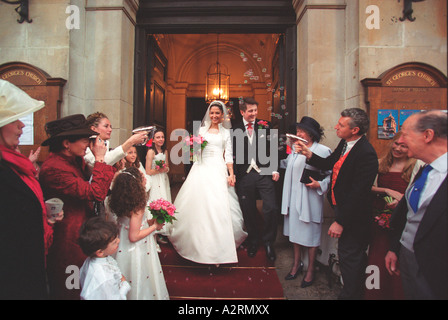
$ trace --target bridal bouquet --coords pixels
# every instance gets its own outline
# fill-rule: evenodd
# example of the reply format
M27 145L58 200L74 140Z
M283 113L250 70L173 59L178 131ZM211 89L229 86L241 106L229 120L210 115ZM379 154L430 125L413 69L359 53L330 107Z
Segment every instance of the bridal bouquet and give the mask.
M205 138L200 135L194 136L196 135L190 135L190 137L186 137L184 141L186 150L183 151L188 151L190 154L190 161L195 161L200 160L201 151L205 148L208 142Z
M173 223L173 220L177 220L174 216L176 208L173 204L166 200L161 198L161 199L156 200L152 201L149 205L149 209L154 218L156 219L159 224L166 223Z
M167 167L167 165L164 160L156 160L155 163L156 166L155 167L156 170L160 170L159 169Z

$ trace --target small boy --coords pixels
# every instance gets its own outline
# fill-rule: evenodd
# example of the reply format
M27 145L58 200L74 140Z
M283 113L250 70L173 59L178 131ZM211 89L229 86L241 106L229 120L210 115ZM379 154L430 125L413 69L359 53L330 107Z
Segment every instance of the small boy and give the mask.
M80 271L80 282L82 290L81 295L81 299L86 300L126 300L126 296L131 287L122 274L115 260L111 255L116 253L120 241L118 236L119 230L117 226L114 222L105 220L99 217L95 217L86 221L80 229L80 234L78 243L83 251L88 257L85 261Z

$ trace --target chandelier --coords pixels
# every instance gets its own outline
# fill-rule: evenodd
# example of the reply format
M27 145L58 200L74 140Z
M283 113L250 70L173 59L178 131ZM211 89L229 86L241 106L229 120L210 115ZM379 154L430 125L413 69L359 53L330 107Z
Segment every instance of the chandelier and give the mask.
M217 60L215 64L210 65L207 73L206 80L206 89L205 100L209 103L214 100L219 100L228 103L229 99L230 75L228 73L228 68L224 65L220 64L219 59L219 33L217 36Z

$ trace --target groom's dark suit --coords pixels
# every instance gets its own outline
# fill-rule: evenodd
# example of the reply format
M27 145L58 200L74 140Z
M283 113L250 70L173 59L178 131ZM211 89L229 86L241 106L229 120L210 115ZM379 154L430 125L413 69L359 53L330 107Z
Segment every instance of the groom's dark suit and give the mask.
M270 147L270 123L266 126L262 125L258 125L259 119L256 119L254 123L253 139L251 143L246 131L247 129L242 120L234 125L233 130L233 146L234 170L236 177L236 188L245 223L246 229L248 233L247 243L252 246L256 246L260 238L265 245L270 245L275 241L277 228L277 215L278 209L275 194L275 186L272 177L272 172L276 171L278 167L278 154L276 153L271 156ZM261 218L260 220L256 206L256 201L259 194L263 202L263 209L264 225L263 230L260 230ZM251 155L255 155L254 159L257 167L251 169L248 173L248 170L251 165ZM262 172L257 172L257 168ZM260 130L259 126L263 126Z

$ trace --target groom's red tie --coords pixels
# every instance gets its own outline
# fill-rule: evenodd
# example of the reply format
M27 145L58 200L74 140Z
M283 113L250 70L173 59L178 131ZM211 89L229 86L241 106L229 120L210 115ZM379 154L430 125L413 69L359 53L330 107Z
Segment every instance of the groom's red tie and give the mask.
M253 130L253 126L251 122L248 122L247 125L247 129L249 136L252 136Z

